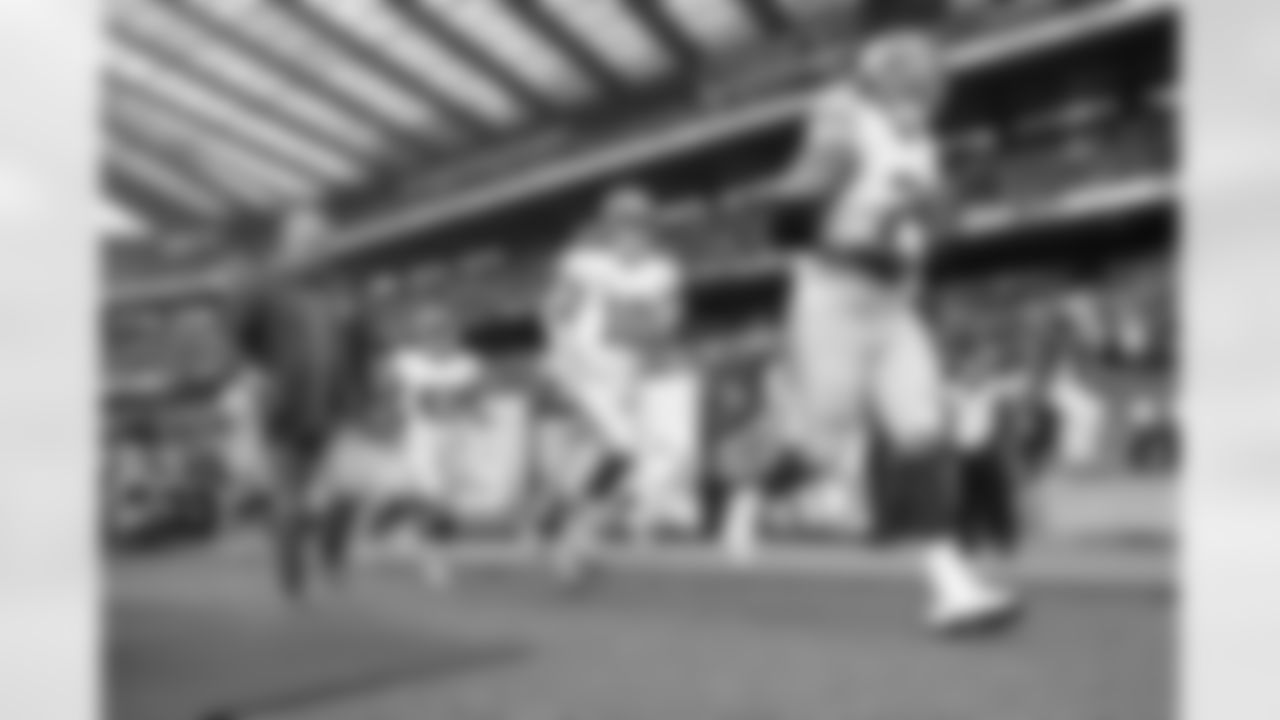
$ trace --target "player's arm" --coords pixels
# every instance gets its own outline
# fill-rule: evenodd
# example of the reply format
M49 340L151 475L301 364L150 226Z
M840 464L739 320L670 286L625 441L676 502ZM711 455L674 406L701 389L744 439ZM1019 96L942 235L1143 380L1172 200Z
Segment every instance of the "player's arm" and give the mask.
M848 99L836 92L828 92L819 96L812 104L803 122L801 143L795 155L781 174L757 190L759 198L772 214L775 233L783 240L798 241L813 241L821 205L850 181L856 170L855 154L847 139L850 110Z
M914 193L895 221L900 223L897 228L890 229L884 236L892 238L892 250L905 267L912 268L913 272L905 278L903 288L919 300L928 300L933 283L929 281L935 272L938 245L956 232L957 208L940 188L932 188Z
M849 114L848 102L840 93L828 92L817 97L810 107L803 121L801 144L789 164L781 174L770 183L769 194L780 201L817 202L828 197L848 181L853 171L853 155L846 139Z
M554 267L550 282L542 300L540 312L545 327L556 327L563 324L567 319L575 314L584 302L586 290L579 268L580 264L578 251L572 250Z

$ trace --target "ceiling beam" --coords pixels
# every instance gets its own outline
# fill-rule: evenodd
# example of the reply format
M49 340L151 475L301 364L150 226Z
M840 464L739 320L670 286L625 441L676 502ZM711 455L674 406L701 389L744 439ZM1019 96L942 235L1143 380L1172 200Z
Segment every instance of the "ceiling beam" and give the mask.
M551 113L555 110L542 93L489 50L466 36L441 18L437 12L424 4L413 0L386 0L387 7L402 21L428 43L441 46L484 74L517 99L535 115Z
M209 221L208 216L158 192L133 176L127 169L108 159L105 163L102 181L108 195L117 201L131 208L138 214L148 219L152 226L158 228L167 228L189 226Z
M685 71L700 64L703 58L703 51L695 39L690 36L679 19L673 16L668 5L660 0L625 0L623 4L645 29L674 59L677 67Z
M188 129L194 141L198 142L200 136L211 137L240 148L269 164L282 168L286 172L306 178L314 183L331 182L327 177L319 173L312 167L288 153L227 123L211 117L171 100L159 92L123 78L113 77L108 79L106 99L108 109L114 103L127 101L144 113L151 109L174 118Z
M158 139L147 132L115 117L107 117L104 134L109 144L147 157L153 162L164 167L169 171L189 182L202 192L214 198L219 204L234 210L242 206L242 198L227 187L225 181L220 180L183 146Z
M192 83L219 97L270 123L329 148L355 162L367 163L369 159L367 151L337 134L320 126L277 103L267 102L236 84L197 64L188 57L127 28L118 26L115 30L120 41L159 66L182 76Z
M423 75L411 72L370 47L342 26L310 6L297 0L276 0L276 7L291 20L338 49L348 57L415 97L422 105L436 112L451 124L475 136L485 136L490 126L483 117L453 98L450 94Z
M758 28L768 34L778 34L790 28L793 24L792 19L785 9L780 6L778 0L737 0Z
M518 0L506 3L504 7L538 34L553 44L557 49L565 54L575 67L585 73L591 81L607 94L618 94L626 91L626 81L614 70L568 26L545 7L540 0Z
M286 80L301 91L317 96L347 116L371 129L400 147L412 147L422 145L422 139L414 136L395 122L370 108L368 103L331 82L326 78L307 69L305 63L258 42L234 28L225 20L212 16L194 0L167 0L166 7L189 23L248 58L263 66L264 72L270 72Z

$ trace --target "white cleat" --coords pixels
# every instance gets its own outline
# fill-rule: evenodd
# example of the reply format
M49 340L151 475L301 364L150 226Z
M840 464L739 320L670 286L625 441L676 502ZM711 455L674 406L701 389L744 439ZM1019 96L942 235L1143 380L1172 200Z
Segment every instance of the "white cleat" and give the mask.
M993 592L966 602L938 608L931 614L930 625L934 631L946 636L959 639L984 638L1003 635L1016 628L1023 616L1025 607L1021 600L1009 593Z

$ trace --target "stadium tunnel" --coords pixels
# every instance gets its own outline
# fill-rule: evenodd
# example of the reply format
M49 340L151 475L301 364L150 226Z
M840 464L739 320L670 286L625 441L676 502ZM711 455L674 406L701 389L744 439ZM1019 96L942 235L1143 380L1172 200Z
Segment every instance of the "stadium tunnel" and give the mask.
M267 264L281 216L300 203L322 204L333 230L315 250L316 263L355 289L388 281L400 303L427 296L449 300L466 312L479 344L492 351L520 353L538 341L527 310L554 249L567 240L607 186L620 182L643 184L665 204L678 251L688 254L698 280L691 293L697 331L712 338L765 322L776 312L783 291L777 263L752 228L736 229L722 209L735 190L774 171L794 143L797 98L835 68L852 37L848 0L714 0L604 3L587 8L562 0L477 4L473 10L434 0L250 3L239 9L197 1L130 0L113 8L106 116L105 194L144 220L129 242L113 243L105 251L104 356L120 389L131 374L182 375L182 366L203 353L172 349L181 317L234 302L231 277ZM947 248L940 270L956 290L1010 274L1099 275L1115 264L1166 261L1177 253L1177 69L1178 15L1175 3L1150 0L1062 0L1042 3L963 2L947 23L957 70L957 87L944 121L951 163L974 222ZM133 383L146 392L174 383ZM498 290L476 299L476 285Z

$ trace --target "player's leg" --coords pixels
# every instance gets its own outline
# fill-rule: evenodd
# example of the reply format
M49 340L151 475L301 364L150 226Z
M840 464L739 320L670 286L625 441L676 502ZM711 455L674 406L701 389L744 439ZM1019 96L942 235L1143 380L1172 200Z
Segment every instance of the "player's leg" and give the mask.
M350 566L352 544L357 523L359 509L356 497L342 489L327 494L321 507L317 508L316 528L319 562L327 578L331 581L340 581L345 579Z
M382 496L387 490L387 481L376 451L377 445L367 438L353 433L339 439L326 461L322 477L332 501L329 509L333 514L325 518L330 525L326 528L324 555L330 567L359 563L369 558L371 547L368 530L369 520L372 511L379 506Z
M878 306L875 295L878 289L849 270L809 265L795 276L796 287L789 319L786 374L781 382L784 412L792 451L807 467L808 475L796 490L807 495L806 499L823 501L822 514L850 526L859 520L860 500L864 494L868 408L878 333L873 325Z
M305 549L317 577L329 583L339 583L345 579L349 568L351 531L356 514L349 482L363 469L340 461L346 441L345 433L324 434L332 439L321 441L308 450L303 513L307 527Z
M240 531L256 524L261 525L263 511L261 507L266 490L270 487L271 473L267 460L269 456L265 440L251 436L244 428L236 427L231 429L230 434L219 447L219 460L221 464L222 476L218 496L219 527L223 532L235 535Z
M420 495L407 500L406 510L409 538L413 548L413 561L419 575L429 586L444 590L453 584L455 577L454 565L448 551L448 545L453 536L455 525L451 510L437 498Z
M1021 538L1021 520L1019 492L1016 470L993 443L991 447L984 448L970 467L970 493L973 506L973 515L977 523L979 544L977 549L1007 556L1016 549Z
M545 378L533 388L530 398L531 417L526 498L533 541L557 575L568 579L576 576L594 550L602 513L594 496L609 484L600 478L599 473L604 456L601 443L567 399L559 381Z
M602 549L611 524L617 516L629 467L620 454L606 450L597 444L586 463L577 470L582 474L574 492L560 503L552 531L551 563L555 573L563 580L574 583L584 580L598 568Z
M882 526L891 539L918 542L929 595L931 622L942 629L960 631L988 626L1012 618L1016 605L1008 593L984 578L971 555L967 552L958 534L956 499L960 471L950 438L945 378L939 353L921 318L906 311L885 318L878 362L869 378L874 415L885 445L884 486L879 512L885 515Z
M412 514L408 509L411 502L411 493L407 486L402 488L386 489L367 505L364 520L366 524L365 528L372 542L376 543L380 549L379 558L385 562L398 561L406 555L404 537L407 533L406 527Z
M630 485L636 529L642 534L667 529L688 531L694 528L699 517L695 484L701 464L702 424L703 399L700 379L693 368L675 367L640 378L637 390L637 448L634 473Z
M343 434L330 454L323 476L331 499L326 517L326 555L332 568L341 569L352 563L383 560L390 550L385 533L380 532L378 523L386 507L404 493L410 485L405 454L405 444L401 436L391 433L372 432L368 426L360 425Z
M447 587L452 579L448 569L436 552L437 521L434 505L416 488L404 488L384 494L375 505L370 506L367 517L368 532L389 551L386 560L408 564L427 584L438 588Z
M609 363L587 362L585 358L573 358L579 362L558 362L551 366L548 387L562 421L574 430L572 434L583 455L582 466L572 468L574 489L562 506L552 539L552 562L559 575L572 582L583 578L596 563L607 526L624 496L625 484L631 473L635 439L633 389L629 373L613 371Z
M721 547L731 561L742 563L751 562L757 557L768 510L771 504L795 497L814 474L812 464L808 460L802 409L802 397L792 388L792 372L777 366L767 371L759 380L761 386L757 388L761 398L757 412L726 446L730 485L720 537Z
M362 497L354 532L366 549L365 555L370 562L380 565L394 562L397 558L396 533L403 524L401 503L407 492L407 482L396 486L384 485Z
M281 437L278 468L280 473L277 479L273 514L273 529L278 579L285 594L291 600L302 600L310 588L312 577L311 569L314 539L312 480L316 460L313 456L318 452L309 438L291 434Z
M233 529L247 529L260 530L270 527L272 504L272 485L277 472L275 455L271 451L267 439L258 435L250 444L236 448L238 456L229 475L229 509Z
M763 438L757 427L744 425L723 433L717 432L713 440L714 462L712 472L714 514L710 531L715 533L722 553L733 562L746 563L754 560L758 552L762 520L763 486L768 464L774 460L770 453L771 448L763 447Z
M1012 434L1017 428L1011 426L1006 411L991 399L972 398L969 405L959 406L958 411L973 413L968 417L958 416L954 430L960 468L960 485L958 495L959 533L967 548L979 554L1007 555L1014 550L1020 535L1020 492L1015 483L1019 473Z
M422 418L417 421L408 435L408 466L409 479L407 490L398 507L404 537L414 564L424 581L435 587L444 587L450 584L453 576L452 567L442 545L443 534L439 530L443 527L444 505L447 501L446 491L449 481L447 456L451 439L447 420L436 418Z

